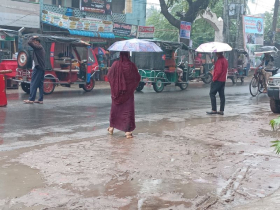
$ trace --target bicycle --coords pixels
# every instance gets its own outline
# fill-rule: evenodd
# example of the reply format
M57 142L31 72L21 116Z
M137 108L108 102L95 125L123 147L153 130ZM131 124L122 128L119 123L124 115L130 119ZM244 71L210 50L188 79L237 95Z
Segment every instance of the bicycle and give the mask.
M264 92L266 81L267 83L265 76L262 71L262 67L261 69L260 67L254 75L251 81L249 86L250 94L254 97L259 93L263 93L263 90Z

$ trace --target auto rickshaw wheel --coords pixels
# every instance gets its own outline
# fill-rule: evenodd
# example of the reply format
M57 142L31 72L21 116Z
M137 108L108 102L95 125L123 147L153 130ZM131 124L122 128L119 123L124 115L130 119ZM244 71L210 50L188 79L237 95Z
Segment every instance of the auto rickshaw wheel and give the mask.
M213 76L211 73L207 73L204 77L201 78L204 83L206 84L210 84L212 82Z
M89 83L83 84L82 87L83 88L85 92L89 92L92 91L95 86L95 80L92 78L91 78Z
M55 78L51 76L45 76L44 81L44 86L43 91L45 95L49 95L49 94L53 93L53 92L55 88Z
M186 90L188 86L188 83L180 83L179 86L181 90Z
M164 87L164 84L162 80L160 79L158 79L154 84L153 82L153 87L155 91L155 92L159 93L163 91Z
M136 91L140 92L141 91L142 91L145 85L145 83L144 82L140 82L137 88L136 87Z
M280 113L280 101L278 100L273 99L275 98L270 98L270 107L272 112L275 113Z
M28 94L30 94L30 84L29 83L21 82L21 87L24 92Z

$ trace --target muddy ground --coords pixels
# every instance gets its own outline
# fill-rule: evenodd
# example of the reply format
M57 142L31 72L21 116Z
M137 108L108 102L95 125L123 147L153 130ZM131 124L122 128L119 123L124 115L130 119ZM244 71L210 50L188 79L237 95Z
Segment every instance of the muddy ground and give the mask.
M270 141L277 139L277 134L272 131L269 125L269 120L278 117L270 112L267 96L261 95L256 98L251 98L248 92L248 84L236 86L228 85L226 114L222 116L208 116L204 113L209 110L208 86L194 85L186 92L171 88L158 95L148 88L141 94L136 94L137 128L134 133L134 139L126 139L122 132L116 131L112 137L106 133L107 119L102 115L95 114L95 121L86 124L77 118L76 125L62 119L60 123L54 121L52 126L45 122L40 124L39 115L35 115L38 119L26 126L20 119L17 121L13 118L16 107L20 110L26 110L43 113L55 108L62 110L67 107L71 110L68 114L70 118L79 114L71 109L76 106L71 102L80 96L80 92L74 93L73 98L69 103L69 95L65 96L64 90L55 96L61 96L59 103L57 97L47 98L44 105L22 106L19 99L26 97L21 91L14 91L7 96L11 98L10 106L0 112L6 116L1 126L3 144L0 147L0 209L49 210L64 210L89 209L152 210L156 209L167 210L200 209L269 210L280 209L280 159L270 146ZM105 88L83 106L90 108L98 96L107 105L94 105L98 113L108 111L110 106L109 91ZM188 98L182 102L182 97ZM27 127L29 131L21 129ZM13 124L16 129L13 133Z

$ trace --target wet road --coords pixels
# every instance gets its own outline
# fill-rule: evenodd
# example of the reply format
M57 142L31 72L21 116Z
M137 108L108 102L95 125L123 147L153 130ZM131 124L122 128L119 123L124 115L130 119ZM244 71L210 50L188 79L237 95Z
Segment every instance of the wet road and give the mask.
M0 209L64 210L91 209L151 210L160 209L164 210L203 209L223 210L228 209L240 209L244 210L267 209L272 210L280 208L280 181L279 158L270 147L270 141L278 137L271 130L267 122L277 116L270 112L267 95L262 94L253 99L249 93L248 84L239 85L226 84L226 107L225 116L208 116L204 113L210 109L209 86L202 83L191 83L187 91L182 91L170 85L160 94L154 92L152 87L145 87L143 92L135 93L137 128L134 133L136 138L129 140L125 139L122 132L117 132L112 136L107 135L110 106L110 91L107 85L102 83L90 94L78 89L59 88L51 95L46 97L43 105L36 104L30 105L22 104L22 100L27 98L26 94L16 90L9 91L8 98L9 102L8 107L0 109L1 134L0 157Z
M0 109L0 115L2 143L4 146L0 147L0 151L6 149L10 144L19 145L19 142L29 141L21 144L34 144L30 141L44 140L48 144L48 137L56 137L73 134L75 134L75 138L84 138L88 137L87 132L99 130L107 128L110 110L110 91L106 83L101 83L93 92L87 93L80 89L74 88L57 88L54 93L45 97L44 105L35 104L31 105L23 104L21 101L29 97L20 90L16 91L12 90L8 90L8 107ZM137 92L135 95L136 115L142 119L148 120L156 115L164 116L165 114L180 113L180 111L198 109L210 108L209 90L209 86L202 83L191 83L189 88L185 91L181 91L173 86L167 86L163 92L159 94L155 93L152 87L145 87L143 92ZM267 103L268 98L261 94L259 98L252 98L249 93L248 84L242 85L233 85L229 82L226 89L227 103L229 107L233 104L240 104L245 106L250 104Z

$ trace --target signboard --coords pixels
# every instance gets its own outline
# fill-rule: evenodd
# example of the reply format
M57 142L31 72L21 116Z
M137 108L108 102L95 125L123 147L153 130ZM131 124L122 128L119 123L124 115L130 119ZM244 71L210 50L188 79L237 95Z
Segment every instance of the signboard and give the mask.
M127 37L131 37L136 38L137 34L137 26L128 24L120 23L114 23L113 28L113 32L116 36Z
M23 2L8 0L1 0L0 13L0 24L2 25L18 27L35 28L40 28L40 5L38 4Z
M154 38L154 26L139 26L138 29L138 38Z
M67 29L80 30L90 31L97 32L113 32L113 23L110 21L104 21L97 19L90 19L82 18L70 17L56 13L54 13L49 11L43 10L42 21L49 24L59 27Z
M264 19L260 17L247 16L243 16L243 30L244 44L245 50L246 48L250 56L251 56L255 55L252 53L256 50L257 46L263 45L264 41Z
M96 13L100 13L108 15L111 15L112 13L112 0L82 0L81 3L81 11L92 12Z
M190 39L191 27L191 23L189 22L181 21L180 28L180 38L186 39Z

